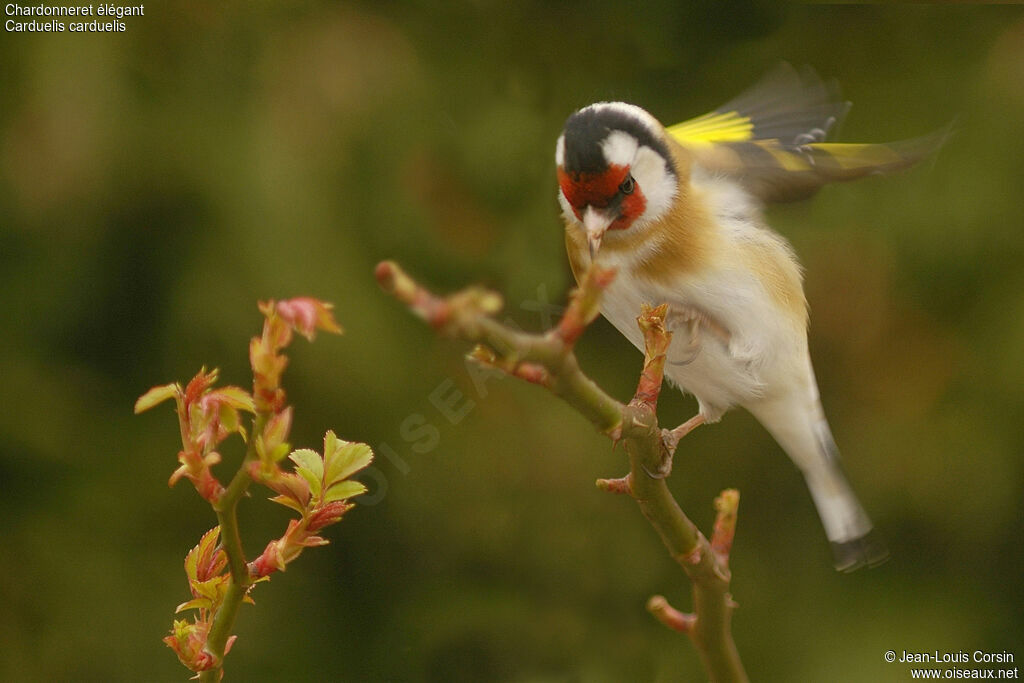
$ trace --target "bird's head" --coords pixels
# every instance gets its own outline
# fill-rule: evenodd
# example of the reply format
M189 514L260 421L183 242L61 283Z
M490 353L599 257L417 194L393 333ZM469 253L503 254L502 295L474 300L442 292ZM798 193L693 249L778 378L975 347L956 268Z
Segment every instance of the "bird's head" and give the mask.
M619 102L595 103L572 114L556 144L557 175L560 187L559 199L567 222L585 232L593 259L604 240L611 241L616 233L639 229L663 216L669 209L678 191L678 173L666 143L664 129L654 117L637 106Z

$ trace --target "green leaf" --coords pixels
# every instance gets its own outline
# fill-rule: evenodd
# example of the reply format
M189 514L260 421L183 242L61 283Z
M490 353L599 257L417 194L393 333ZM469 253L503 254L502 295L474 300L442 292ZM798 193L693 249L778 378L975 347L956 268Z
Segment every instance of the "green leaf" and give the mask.
M264 427L262 436L265 442L267 450L271 451L286 441L292 422L292 408L289 407L271 417Z
M328 540L315 535L305 537L301 542L302 547L317 547L327 545L330 543Z
M196 546L190 550L185 559L185 571L190 583L198 580L198 576L200 567L207 567L217 551L220 530L219 525L206 532Z
M222 400L226 404L239 410L243 410L251 413L255 413L255 406L252 396L242 388L234 386L226 386L214 391Z
M324 478L325 484L329 486L347 478L356 472L368 466L373 459L373 453L369 446L362 443L348 442L341 440L335 440L330 450L327 449L329 439L325 438L325 458L326 472ZM327 433L333 436L332 432Z
M343 480L328 488L323 500L324 503L347 499L365 493L368 489L360 482L352 480Z
M279 495L268 499L271 501L285 506L297 511L301 514L305 514L305 507L289 496L283 495Z
M299 449L290 453L289 457L296 465L296 472L306 480L310 487L310 491L314 497L318 497L322 489L322 483L324 471L324 463L320 455L310 449Z
M325 463L329 462L332 456L339 447L339 443L343 445L345 442L338 439L333 430L329 430L325 433L324 442L324 448L323 450Z
M183 611L191 609L200 609L209 608L211 605L209 600L205 598L197 598L181 604L176 607L175 613L180 613Z
M270 453L269 456L270 460L275 463L284 459L288 454L290 450L290 443L284 442L275 447Z
M179 397L182 392L181 386L176 383L172 383L167 385L157 386L152 388L143 394L136 402L134 408L134 413L139 414L169 399Z
M290 446L287 442L279 443L271 448L262 436L258 436L256 442L256 450L259 457L262 462L271 464L276 463L285 458L290 452Z
M288 456L298 466L307 468L316 475L318 481L322 480L324 468L323 460L319 454L310 449L297 449Z
M230 579L229 575L225 574L206 581L191 582L190 586L194 594L199 598L204 598L210 601L211 606L216 607L222 602L227 589L227 584Z
M279 470L272 479L262 482L267 486L279 494L292 500L298 507L287 505L304 513L310 499L310 487L305 478L295 473Z
M244 434L244 428L241 427L238 410L228 405L221 405L219 412L219 420L222 427L229 432L236 432L241 430Z

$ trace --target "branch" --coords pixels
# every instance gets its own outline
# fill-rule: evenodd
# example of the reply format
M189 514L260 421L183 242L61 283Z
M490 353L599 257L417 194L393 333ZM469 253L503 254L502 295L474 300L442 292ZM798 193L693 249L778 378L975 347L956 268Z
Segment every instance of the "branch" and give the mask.
M238 504L247 491L252 480L247 471L247 464L257 459L255 435L249 442L243 461L224 493L214 506L221 532L221 542L228 560L230 576L223 602L215 615L207 638L206 649L216 661L217 667L198 673L199 681L214 683L221 680L223 671L221 667L241 605L254 581L248 570L237 519ZM270 412L257 412L253 422L253 435L261 434L271 416Z
M610 397L580 370L572 346L583 330L599 313L599 293L611 283L613 272L595 268L576 295L556 328L545 335L530 335L503 325L488 317L500 311L503 302L498 294L472 287L445 298L437 297L419 285L393 262L382 262L375 269L380 287L406 305L429 325L443 334L479 344L470 355L473 360L545 386L575 408L604 433L615 434L622 423L622 404Z
M630 462L630 473L624 478L599 480L596 485L603 490L632 496L673 557L682 567L693 583L694 615L686 615L672 608L662 596L653 597L647 607L663 623L689 635L712 682L747 681L729 627L734 606L729 591L728 555L735 527L738 492L726 490L716 502L718 516L711 544L681 510L662 477L650 474L662 471L676 447L670 432L659 428L655 409L662 384L665 355L672 336L664 327L665 307L643 310L638 322L644 333L646 345L645 361L634 399L626 406L608 395L581 371L572 347L599 312L601 296L614 279L614 271L596 265L588 269L558 325L543 335L529 334L504 326L491 318L502 306L500 295L477 288L469 288L447 297L438 297L417 284L393 262L381 262L375 270L379 285L442 334L478 344L469 356L476 361L548 388L616 442L622 440Z

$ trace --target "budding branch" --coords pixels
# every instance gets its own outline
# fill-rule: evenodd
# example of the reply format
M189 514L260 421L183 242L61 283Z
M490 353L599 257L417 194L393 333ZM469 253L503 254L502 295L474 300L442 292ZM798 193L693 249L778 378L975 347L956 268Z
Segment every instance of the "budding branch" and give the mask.
M646 344L645 360L636 393L627 405L609 396L580 369L573 346L599 313L601 297L614 280L614 270L593 266L585 274L557 326L542 334L526 334L495 321L492 316L501 310L503 300L495 293L474 287L440 298L416 283L393 262L381 262L375 270L379 285L441 334L477 344L469 356L474 360L547 388L578 411L615 442L622 442L629 457L630 471L624 478L598 480L599 489L632 496L669 551L692 581L694 614L685 614L671 607L663 596L652 596L647 606L652 615L668 627L689 635L712 682L747 681L730 629L731 616L735 606L729 593L730 573L728 563L736 522L739 494L734 490L726 490L714 501L717 513L711 543L681 510L664 481L658 474L673 455L678 439L658 425L656 409L663 378L665 355L672 336L665 326L666 307L644 307L638 320Z

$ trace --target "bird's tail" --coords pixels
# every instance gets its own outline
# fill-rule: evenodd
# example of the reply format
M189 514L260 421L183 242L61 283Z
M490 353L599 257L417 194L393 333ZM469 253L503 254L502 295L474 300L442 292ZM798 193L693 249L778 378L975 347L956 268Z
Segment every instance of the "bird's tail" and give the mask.
M874 534L871 522L848 482L841 465L838 451L817 396L813 398L814 410L788 410L777 404L754 411L755 415L790 456L804 476L834 554L836 570L849 572L864 566L875 566L887 560L888 551ZM804 415L808 419L792 419L797 415Z
M801 469L832 547L836 569L843 571L852 571L863 566L876 566L888 559L888 551L873 531L871 522L852 489L842 468L838 451L823 412L817 425L818 453L818 462Z

